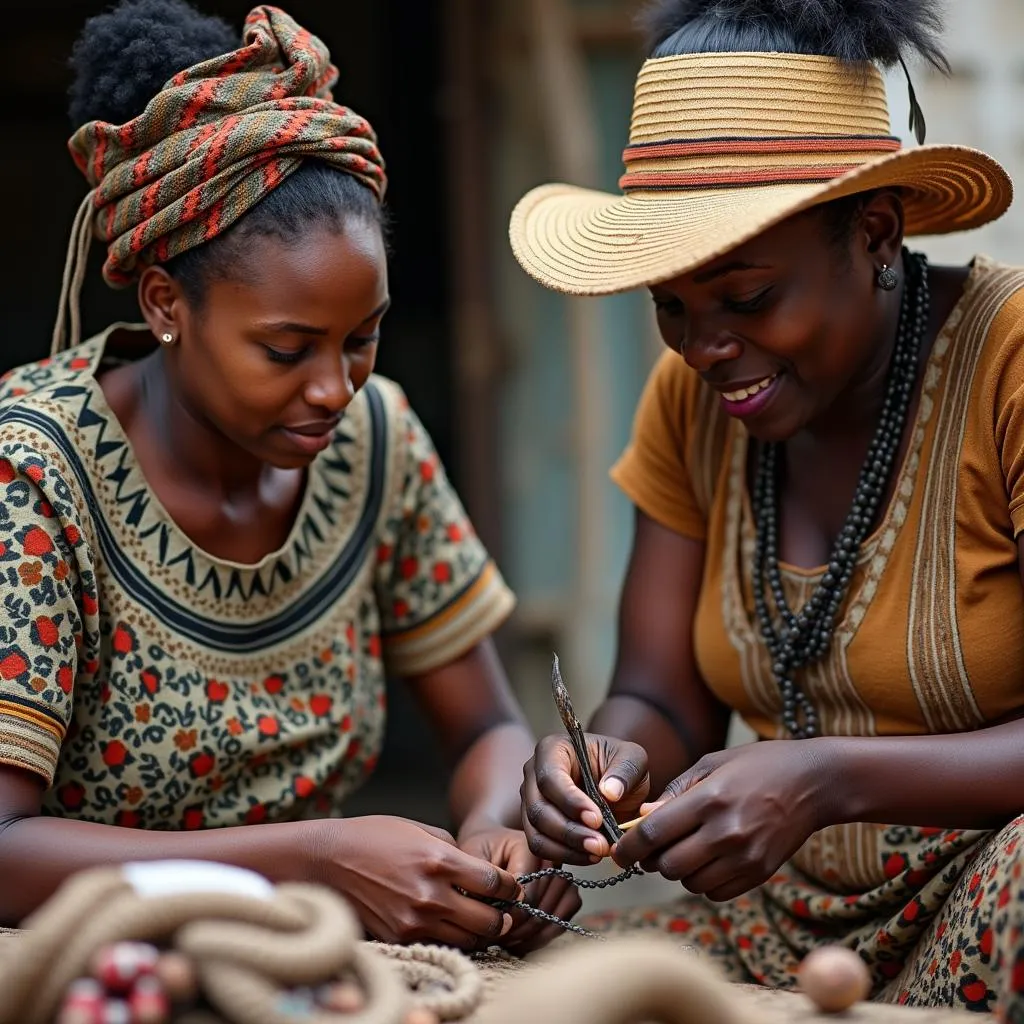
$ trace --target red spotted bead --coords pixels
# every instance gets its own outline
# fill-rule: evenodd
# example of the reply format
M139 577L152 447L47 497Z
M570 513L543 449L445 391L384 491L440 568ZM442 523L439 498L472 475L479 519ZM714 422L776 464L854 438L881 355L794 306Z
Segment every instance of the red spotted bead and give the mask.
M171 1002L161 982L156 977L145 976L138 979L129 997L128 1003L131 1013L131 1024L168 1024L171 1018Z
M141 943L122 942L105 947L99 950L94 959L92 967L93 976L105 986L108 992L116 994L127 994L140 978L154 973L159 955L158 951L155 947Z
M104 1017L107 1001L106 993L101 985L93 979L79 979L70 985L66 993L60 1010L56 1018L56 1024L104 1024Z

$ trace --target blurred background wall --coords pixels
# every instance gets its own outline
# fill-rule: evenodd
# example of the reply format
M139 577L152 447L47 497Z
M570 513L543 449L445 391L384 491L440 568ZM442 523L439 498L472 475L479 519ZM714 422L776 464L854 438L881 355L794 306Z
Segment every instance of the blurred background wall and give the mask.
M628 128L633 78L642 56L632 25L637 0L288 0L288 11L326 40L342 73L336 96L369 118L379 133L391 176L390 203L394 219L393 308L387 319L379 369L402 383L428 427L480 530L521 598L518 614L500 638L506 663L536 729L555 725L547 686L550 652L558 649L570 685L584 711L595 705L607 681L613 652L616 599L630 540L632 511L608 482L606 472L627 439L633 407L659 347L645 295L573 302L546 293L520 273L507 248L508 211L526 188L556 178L614 190ZM0 298L5 320L0 370L45 354L58 294L68 228L85 186L66 155L67 55L83 20L108 5L90 0L38 0L19 5L0 41L0 134L5 139L0 175L7 227ZM1024 166L1024 0L951 0L947 43L955 74L947 80L918 65L911 68L928 124L928 141L977 145L1001 159L1018 179ZM393 726L379 775L353 806L443 819L444 770L431 740L398 685L392 694ZM936 260L964 261L977 252L1016 262L1024 205L974 236L924 240L920 245ZM83 303L87 330L99 330L113 318L135 316L132 294L110 292L100 281L97 249ZM889 76L894 132L907 138L907 88L901 73ZM240 23L248 0L197 0L198 7Z

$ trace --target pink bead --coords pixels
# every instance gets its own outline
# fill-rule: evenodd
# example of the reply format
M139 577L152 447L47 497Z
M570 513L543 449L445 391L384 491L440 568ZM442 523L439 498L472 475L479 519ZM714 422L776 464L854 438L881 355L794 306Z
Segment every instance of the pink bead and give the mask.
M402 1024L440 1024L440 1019L434 1012L421 1007L417 1007L407 1011Z
M126 1001L115 999L108 999L105 1004L102 1019L102 1024L133 1024L132 1014Z
M129 1006L131 1013L131 1024L168 1024L171 1013L171 1002L161 982L156 977L142 977L136 983L129 998Z
M93 974L111 993L126 994L138 978L152 974L155 968L159 954L155 947L146 944L122 942L100 949L94 958L92 968Z
M58 1024L103 1024L106 999L102 986L93 979L80 979L69 986L56 1020Z
M317 999L320 1006L336 1013L353 1014L365 1008L366 998L361 988L352 981L344 981L322 987L317 994Z
M92 978L79 978L69 985L65 995L66 1001L104 1001L105 995L102 985L96 980Z
M798 979L799 987L822 1012L829 1013L839 1013L848 1010L870 994L871 980L869 971L863 960L851 949L838 946L823 946L812 950L802 962L799 968Z
M187 957L180 953L172 951L163 953L158 960L155 970L156 977L162 982L165 991L173 1003L190 1003L198 997L199 983L195 968Z
M92 1009L75 1005L65 1005L55 1019L57 1024L103 1024L103 1007Z

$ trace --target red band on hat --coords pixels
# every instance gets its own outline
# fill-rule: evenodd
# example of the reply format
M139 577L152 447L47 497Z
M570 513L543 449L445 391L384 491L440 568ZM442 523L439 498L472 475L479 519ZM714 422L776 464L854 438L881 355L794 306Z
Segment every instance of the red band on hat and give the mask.
M901 150L901 140L893 136L794 136L790 137L729 137L633 144L624 149L623 160L627 163L640 159L653 159L699 155L736 154L840 152L889 152Z

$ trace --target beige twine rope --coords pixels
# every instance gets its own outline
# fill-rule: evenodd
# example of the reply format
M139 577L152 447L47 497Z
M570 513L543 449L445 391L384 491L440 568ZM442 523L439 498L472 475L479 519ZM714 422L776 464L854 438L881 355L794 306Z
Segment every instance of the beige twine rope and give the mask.
M181 1024L294 1024L294 1017L278 1009L278 1000L294 988L324 984L350 974L357 977L366 995L365 1009L355 1013L335 1013L324 1010L303 1019L312 1024L399 1024L412 1005L432 1011L442 1020L463 1020L478 1007L482 987L475 966L457 951L436 947L397 948L362 942L359 922L342 898L326 887L283 883L269 899L214 892L141 897L118 868L90 870L72 878L29 920L19 940L8 943L0 967L0 1024L47 1024L56 1015L69 984L88 974L92 957L103 947L118 941L149 942L178 950L194 962L203 996L217 1012L196 1012L178 1018Z
M603 945L576 946L549 957L546 963L527 971L514 973L492 990L474 1024L632 1024L641 1021L651 1024L745 1024L754 1017L749 1007L706 961L665 941L649 938L621 938Z
M432 1011L443 1021L459 1021L468 1015L481 1001L482 981L479 971L469 959L447 948L427 945L404 946L381 944L372 947L375 952L388 958L398 971L410 991L416 995L416 1004Z
M51 357L68 348L76 347L81 341L81 326L80 297L88 265L88 259L92 238L95 211L94 204L95 191L90 191L80 204L73 221L65 263L57 317L51 341Z
M461 953L435 946L396 947L361 941L359 922L340 896L321 886L281 884L268 899L218 891L153 897L140 895L118 868L103 868L73 876L29 921L17 940L4 940L0 969L0 1024L50 1024L70 982L87 975L95 952L116 941L144 941L176 949L194 962L204 1000L214 1008L177 1013L175 1024L294 1024L296 1018L280 1007L279 1000L294 988L319 985L354 975L365 993L365 1008L352 1014L318 1010L301 1017L309 1024L400 1024L411 1006L419 1006L450 1022L473 1016L473 1024L671 1024L747 1024L758 1016L752 1004L721 979L709 963L662 938L617 938L604 945L580 944L544 956L537 965L512 971L490 988L483 1009L481 972Z

